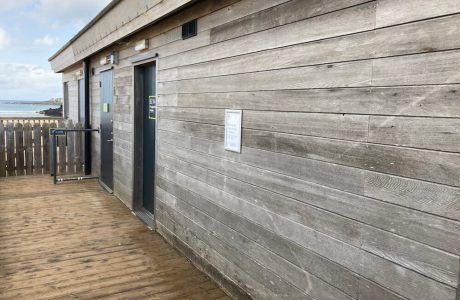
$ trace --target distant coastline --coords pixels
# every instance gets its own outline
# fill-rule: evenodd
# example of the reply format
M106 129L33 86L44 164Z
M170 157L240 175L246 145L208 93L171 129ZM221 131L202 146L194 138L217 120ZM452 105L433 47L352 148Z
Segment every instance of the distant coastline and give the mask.
M0 118L17 117L50 117L48 116L58 117L62 116L62 100L59 98L52 98L52 99L44 101L18 100L0 100Z
M58 98L54 98L52 99L43 101L39 101L21 100L0 100L3 104L11 104L30 105L61 105L62 103L62 99Z

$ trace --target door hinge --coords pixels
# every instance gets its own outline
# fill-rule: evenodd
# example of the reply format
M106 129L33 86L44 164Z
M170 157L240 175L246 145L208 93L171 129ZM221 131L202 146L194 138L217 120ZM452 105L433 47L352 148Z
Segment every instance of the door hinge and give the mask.
M99 85L101 88L102 86L102 82L100 80Z

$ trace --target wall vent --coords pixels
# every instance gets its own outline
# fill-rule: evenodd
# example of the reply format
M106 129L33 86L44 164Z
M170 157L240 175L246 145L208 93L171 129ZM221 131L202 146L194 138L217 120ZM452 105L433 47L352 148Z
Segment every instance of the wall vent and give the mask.
M182 25L182 39L187 39L197 35L197 21L196 19Z

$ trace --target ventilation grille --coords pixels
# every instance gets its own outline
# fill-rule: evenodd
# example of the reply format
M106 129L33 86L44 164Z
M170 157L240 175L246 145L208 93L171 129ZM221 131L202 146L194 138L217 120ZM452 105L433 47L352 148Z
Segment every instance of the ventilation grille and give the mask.
M194 20L189 22L182 25L182 39L187 39L197 35L197 21L196 19Z

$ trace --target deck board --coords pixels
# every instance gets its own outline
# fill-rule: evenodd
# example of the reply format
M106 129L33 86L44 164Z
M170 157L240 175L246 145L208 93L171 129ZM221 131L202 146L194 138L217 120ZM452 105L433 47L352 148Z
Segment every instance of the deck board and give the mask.
M115 197L104 192L95 181L91 181L53 185L49 177L30 176L30 177L0 178L0 299L92 299L96 298L109 299L228 299L222 290L168 244L157 234L149 230Z

